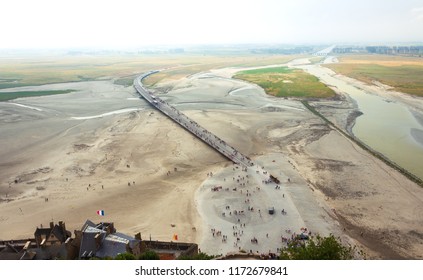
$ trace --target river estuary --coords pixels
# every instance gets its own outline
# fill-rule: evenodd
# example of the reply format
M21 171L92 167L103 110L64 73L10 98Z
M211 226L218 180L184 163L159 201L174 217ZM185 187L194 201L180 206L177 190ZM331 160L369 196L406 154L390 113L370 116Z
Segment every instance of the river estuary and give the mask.
M337 90L350 96L356 102L358 109L364 114L356 119L356 122L352 130L353 134L370 147L376 151L381 153L389 159L423 180L423 126L416 116L422 115L422 112L414 111L391 95L390 95L382 88L376 85L365 88L361 87L358 81L338 75L329 69L317 64L296 66L319 78L322 82L329 86L337 88ZM368 89L374 88L373 93Z

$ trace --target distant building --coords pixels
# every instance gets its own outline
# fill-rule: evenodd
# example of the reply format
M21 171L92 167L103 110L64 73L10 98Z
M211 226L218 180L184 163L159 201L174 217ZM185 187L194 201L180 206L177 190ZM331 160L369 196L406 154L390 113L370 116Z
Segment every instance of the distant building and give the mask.
M423 46L365 46L367 47L359 46L343 46L341 47L337 47L332 50L332 53L339 54L362 53L378 54L393 55L416 56L423 56Z

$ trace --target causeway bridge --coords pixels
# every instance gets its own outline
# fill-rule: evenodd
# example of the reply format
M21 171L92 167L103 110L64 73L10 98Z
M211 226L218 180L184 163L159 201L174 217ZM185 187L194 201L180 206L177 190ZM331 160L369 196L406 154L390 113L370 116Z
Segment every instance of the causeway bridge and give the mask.
M138 93L153 106L167 116L214 149L236 164L245 167L249 167L254 165L251 159L241 153L224 141L194 121L162 99L152 93L142 84L142 80L148 76L160 72L157 70L142 74L134 80L134 86Z

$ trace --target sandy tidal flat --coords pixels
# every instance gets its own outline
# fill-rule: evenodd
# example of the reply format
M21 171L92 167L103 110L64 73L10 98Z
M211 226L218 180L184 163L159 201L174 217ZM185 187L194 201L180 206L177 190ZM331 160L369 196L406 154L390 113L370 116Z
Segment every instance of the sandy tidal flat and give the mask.
M254 169L244 172L234 169L232 163L142 101L137 100L134 89L120 87L105 81L99 82L73 83L79 90L70 94L14 100L14 103L41 109L39 111L5 102L0 104L1 138L2 150L0 156L0 239L31 237L37 225L64 220L70 230L80 228L85 220L114 222L118 230L130 235L140 232L147 239L170 241L175 233L182 242L196 242L204 252L223 254L241 249L263 253L274 252L283 245L282 239L305 227L314 233L325 235L333 233L351 244L358 244L373 258L422 258L422 212L423 190L352 143L305 109L298 101L277 99L266 95L259 87L243 82L230 79L230 75L214 72L190 76L165 86L174 88L162 97L197 122L235 147L281 179L280 189L270 186L266 189L260 186L261 178ZM231 178L249 174L250 182L233 192L237 182ZM236 217L229 214L230 209L244 211L244 216ZM213 235L212 228L227 236L227 241ZM277 214L269 215L265 210L274 205ZM212 186L222 186L223 191L211 192ZM105 210L105 217L96 216L96 210ZM234 232L244 231L239 241ZM258 244L250 242L252 237L258 238ZM248 211L248 206L261 211ZM140 108L131 112L125 112L130 108ZM287 215L280 214L282 209L287 211ZM246 198L246 190L253 194ZM107 114L114 111L121 113Z

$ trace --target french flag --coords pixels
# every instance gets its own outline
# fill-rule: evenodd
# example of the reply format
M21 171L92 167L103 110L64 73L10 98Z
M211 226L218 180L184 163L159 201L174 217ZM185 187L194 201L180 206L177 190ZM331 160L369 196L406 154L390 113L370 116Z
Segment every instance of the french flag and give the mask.
M102 216L106 215L105 214L104 210L98 210L97 213L98 215Z

